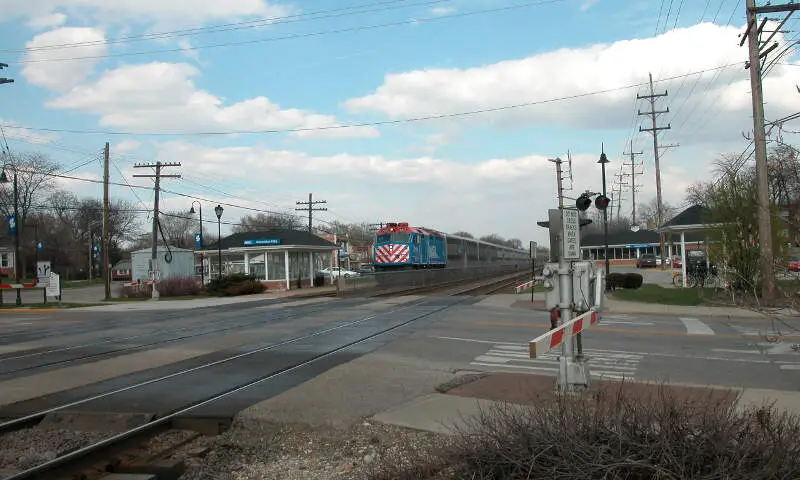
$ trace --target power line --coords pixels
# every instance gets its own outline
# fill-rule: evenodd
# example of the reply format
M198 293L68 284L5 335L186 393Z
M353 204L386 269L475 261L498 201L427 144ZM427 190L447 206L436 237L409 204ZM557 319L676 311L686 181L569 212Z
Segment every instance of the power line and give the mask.
M209 33L215 33L263 27L263 26L308 21L387 10L429 5L448 2L453 0L430 0L425 2L386 7L346 13L336 13L377 6L398 4L409 0L391 0L353 6L272 17L268 17L244 21L211 26L207 26L137 35L124 36L113 40L101 40L63 43L45 45L23 49L0 49L0 52L11 53L23 53L93 46L118 44L139 41L158 40ZM322 15L315 18L305 18L317 15Z
M172 136L203 136L257 134L272 134L293 133L344 129L391 125L476 115L571 100L609 93L649 85L648 81L595 91L522 103L460 112L430 115L400 119L315 127L306 127L287 129L241 130L192 132L144 132L92 130L65 129L41 127L16 127L36 131L79 134L113 135ZM701 73L710 72L742 64L737 62L688 73L664 78L660 80L653 80L654 84Z
M369 25L365 25L324 31L265 38L242 41L221 43L181 48L174 48L101 55L91 55L75 57L25 60L20 60L18 64L25 64L47 62L57 62L137 56L161 53L172 53L224 47L235 47L277 41L353 32L370 30L426 22L431 22L499 12L563 2L568 0L537 0L539 1L503 7L492 8L439 16Z
M327 208L323 207L314 207L314 205L328 203L324 200L318 201L313 201L313 194L309 192L308 200L307 202L299 201L296 202L297 205L306 205L306 207L296 208L295 210L308 212L308 230L311 234L313 230L312 217L314 211L327 211Z

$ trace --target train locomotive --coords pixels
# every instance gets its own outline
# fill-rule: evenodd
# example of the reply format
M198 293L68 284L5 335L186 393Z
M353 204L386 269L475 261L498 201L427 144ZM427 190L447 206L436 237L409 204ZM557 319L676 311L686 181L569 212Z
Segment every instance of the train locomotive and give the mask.
M433 229L411 226L407 223L389 223L376 232L373 245L373 264L376 272L462 267L463 268L479 266L510 266L525 267L529 261L530 255L529 251L458 236L446 234Z

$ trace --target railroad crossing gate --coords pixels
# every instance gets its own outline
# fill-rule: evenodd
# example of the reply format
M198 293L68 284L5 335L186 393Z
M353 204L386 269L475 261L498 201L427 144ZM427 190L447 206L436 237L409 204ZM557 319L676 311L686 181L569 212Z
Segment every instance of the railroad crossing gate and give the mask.
M530 358L537 358L551 350L562 345L567 335L573 337L587 329L598 324L600 318L597 312L593 310L580 315L555 329L549 331L529 342L529 352Z

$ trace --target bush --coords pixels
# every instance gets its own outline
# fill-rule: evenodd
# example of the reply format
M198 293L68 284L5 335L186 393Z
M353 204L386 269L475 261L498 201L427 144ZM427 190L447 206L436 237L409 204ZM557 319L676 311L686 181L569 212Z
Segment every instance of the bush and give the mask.
M608 290L614 290L618 288L624 288L625 275L618 273L610 273L606 279L606 286Z
M627 289L637 289L641 287L643 283L643 275L636 273L625 273L623 281L623 287Z
M372 469L368 477L373 480L474 479L512 480L521 479L583 480L721 479L740 480L775 478L796 478L800 468L800 423L797 416L778 412L766 407L737 410L734 402L712 391L702 398L688 399L662 385L655 394L634 390L627 395L622 387L616 392L600 392L590 397L561 396L553 400L536 402L528 407L502 405L489 408L440 444L436 451L411 449L401 459L387 458Z
M221 296L233 296L262 293L267 289L260 281L251 276L237 273L215 278L210 281L206 288L208 293Z

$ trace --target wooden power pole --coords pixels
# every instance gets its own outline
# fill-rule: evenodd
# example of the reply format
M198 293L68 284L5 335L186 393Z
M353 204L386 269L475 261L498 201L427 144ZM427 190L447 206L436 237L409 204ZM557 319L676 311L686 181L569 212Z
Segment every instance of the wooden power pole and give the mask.
M777 46L777 42L761 51L760 35L766 22L766 17L759 27L757 15L761 13L790 12L776 29L777 31L794 11L800 9L800 4L796 3L756 7L755 0L746 0L747 29L739 46L748 40L749 61L746 68L750 70L751 89L754 129L754 139L756 170L756 186L757 190L760 267L762 279L762 299L771 300L775 295L774 257L769 192L764 108L762 83L761 60ZM774 36L773 33L764 43L768 43Z
M313 194L309 193L308 201L306 202L297 201L296 204L299 205L307 205L307 207L297 208L295 210L302 211L308 211L308 229L309 233L312 233L313 225L313 211L327 211L327 208L323 207L314 207L314 205L328 203L324 200L320 201L313 201Z
M638 186L636 183L636 176L644 174L641 172L637 172L637 166L643 166L641 163L637 165L635 158L636 155L642 155L644 152L634 152L632 142L631 140L630 151L623 154L630 156L630 163L624 163L623 167L630 167L630 173L624 173L623 175L632 177L631 178L630 188L632 196L632 216L631 225L636 225L636 195Z
M109 247L110 243L109 222L109 211L110 207L109 200L109 179L110 145L106 141L104 151L104 174L103 179L104 189L103 212L103 221L102 256L102 262L104 286L104 296L105 300L111 300L111 268L109 264Z
M158 277L158 266L157 255L159 216L159 206L160 182L161 178L180 178L180 175L164 175L161 170L165 167L179 167L182 165L178 162L170 163L163 163L159 161L154 164L137 164L133 166L136 168L155 168L155 175L133 175L134 177L145 178L155 178L154 195L154 211L152 229L152 249L150 270L153 272L153 280L156 281ZM157 283L153 282L152 296L153 300L159 298L159 293L157 289Z

